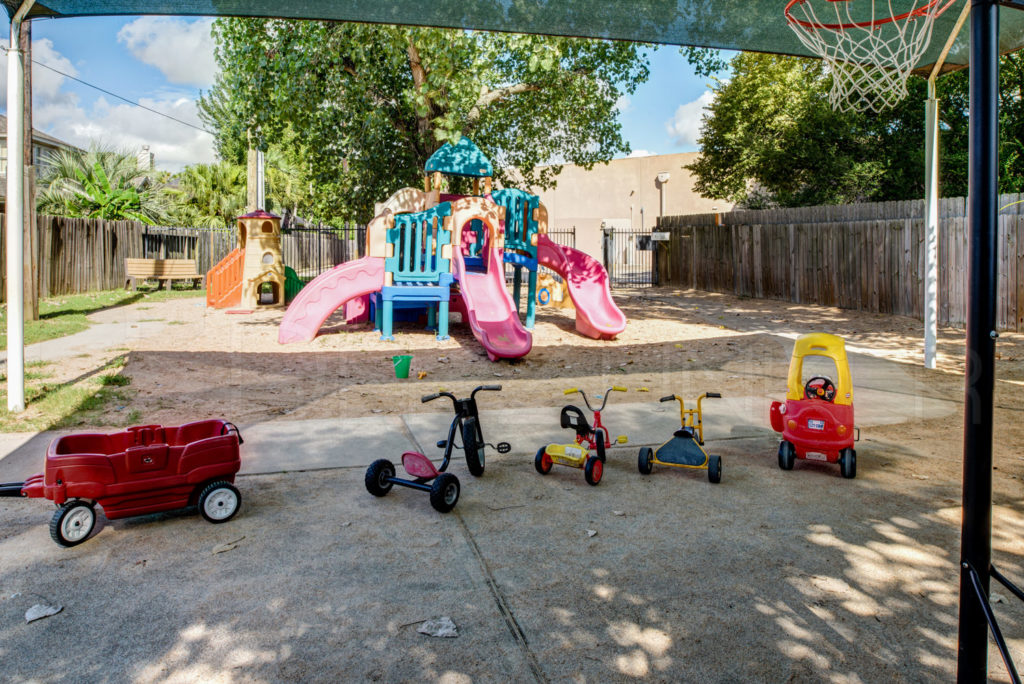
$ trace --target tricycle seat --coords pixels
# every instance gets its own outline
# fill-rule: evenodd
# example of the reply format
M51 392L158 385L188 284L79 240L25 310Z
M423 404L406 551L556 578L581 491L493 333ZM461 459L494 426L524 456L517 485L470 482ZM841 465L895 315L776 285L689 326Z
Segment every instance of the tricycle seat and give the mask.
M575 430L576 434L580 436L589 436L593 431L581 409L572 405L568 405L562 408L560 416L560 423L561 427Z
M403 466L408 474L416 478L431 479L436 478L440 473L431 461L424 455L418 452L408 451L403 453L401 458Z

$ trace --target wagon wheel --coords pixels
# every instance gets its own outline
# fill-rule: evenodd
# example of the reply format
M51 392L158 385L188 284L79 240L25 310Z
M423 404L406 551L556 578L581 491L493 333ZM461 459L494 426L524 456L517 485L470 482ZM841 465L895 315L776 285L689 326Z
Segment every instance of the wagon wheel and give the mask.
M50 534L54 541L61 546L70 547L84 542L91 533L95 525L96 515L92 504L79 500L74 500L66 503L55 512L50 524Z
M198 499L200 513L204 519L215 524L227 522L236 514L240 505L241 497L239 491L230 483L223 481L219 481L210 484L204 488Z

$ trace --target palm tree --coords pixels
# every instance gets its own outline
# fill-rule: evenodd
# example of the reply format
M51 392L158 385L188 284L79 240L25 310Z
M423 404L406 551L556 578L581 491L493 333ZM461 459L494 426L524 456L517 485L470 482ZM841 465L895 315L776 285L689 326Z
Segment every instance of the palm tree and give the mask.
M244 167L226 162L213 164L199 164L188 166L176 176L178 187L170 191L176 219L179 224L214 228L232 228L236 217L244 213L246 197L246 176Z
M156 180L152 171L141 167L135 154L126 150L117 150L94 144L86 152L62 150L51 156L50 165L45 167L40 178L40 192L37 199L37 210L40 214L112 220L137 220L151 225L168 222L168 204L163 185Z

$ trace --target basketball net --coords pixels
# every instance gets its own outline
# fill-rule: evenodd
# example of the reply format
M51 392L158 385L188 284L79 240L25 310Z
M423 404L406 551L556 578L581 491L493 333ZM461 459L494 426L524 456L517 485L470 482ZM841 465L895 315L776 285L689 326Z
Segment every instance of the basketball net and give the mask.
M880 111L894 106L908 95L907 82L911 72L929 45L935 20L954 0L813 0L790 0L784 11L790 27L805 46L824 60L833 78L828 100L835 111Z

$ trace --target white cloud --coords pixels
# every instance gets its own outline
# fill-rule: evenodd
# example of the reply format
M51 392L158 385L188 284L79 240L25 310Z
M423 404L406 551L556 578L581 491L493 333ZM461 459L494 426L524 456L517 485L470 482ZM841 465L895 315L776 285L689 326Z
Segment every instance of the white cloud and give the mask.
M626 158L639 157L654 156L655 153L645 149L641 149L637 150L633 150Z
M698 99L679 106L672 119L665 123L666 129L674 144L684 147L696 147L704 111L713 101L715 95L710 91L705 91Z
M632 105L631 98L626 95L619 96L614 105L614 109L621 114L630 110Z
M68 80L65 76L37 65L33 69L33 125L35 129L82 148L87 148L92 141L119 149L139 150L142 145L150 145L158 168L176 172L188 164L215 161L212 135L132 105L100 97L91 105L83 105L78 95L63 90ZM194 99L171 92L164 92L158 96L141 100L140 104L201 128ZM33 40L33 59L72 76L80 75L73 64L55 49L51 40ZM0 52L0 99L6 112L6 52Z
M212 85L217 69L214 57L214 43L211 33L212 19L201 19L192 21L176 18L146 16L135 20L124 26L118 33L118 40L128 48L137 59L160 70L171 83L192 85L207 88Z
M77 106L78 99L76 95L61 90L67 79L64 75L39 65L45 65L71 76L77 76L78 72L68 59L55 50L53 43L49 39L33 40L32 47L32 58L37 64L32 67L32 80L34 128L45 129L50 122L50 112L63 108ZM4 49L0 54L0 96L5 102L7 89L7 48L9 41L0 41Z
M96 101L88 112L79 107L65 112L55 121L48 132L57 137L85 148L93 141L110 147L137 150L147 144L155 157L157 167L176 172L188 164L213 162L215 158L211 135L141 108L124 103L110 103L103 97ZM196 126L203 126L198 118L195 100L187 98L170 99L142 99L140 104Z

